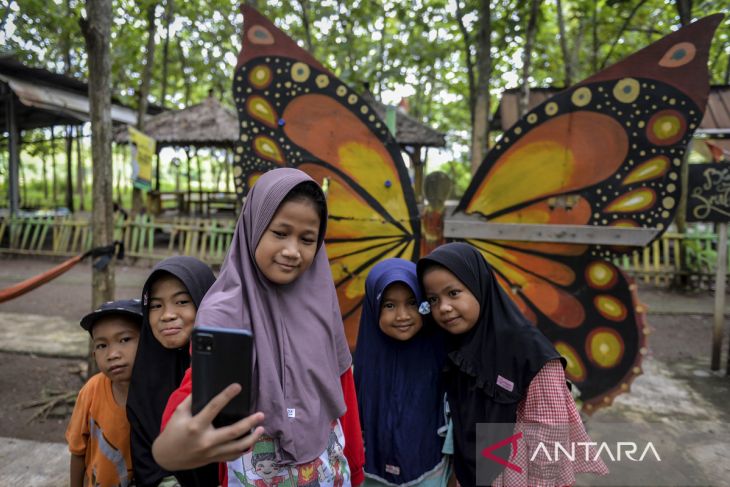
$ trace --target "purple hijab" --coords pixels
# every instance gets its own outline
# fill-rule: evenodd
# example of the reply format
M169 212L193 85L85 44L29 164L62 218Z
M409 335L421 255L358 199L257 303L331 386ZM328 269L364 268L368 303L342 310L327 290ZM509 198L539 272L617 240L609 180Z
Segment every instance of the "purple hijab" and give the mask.
M352 360L346 340L335 288L323 242L326 219L321 225L317 252L311 265L298 279L287 285L274 285L259 271L254 259L256 246L284 198L298 184L313 180L301 170L289 168L271 170L261 176L249 193L219 276L204 298L197 312L196 326L228 327L252 330L254 338L254 371L253 402L255 410L265 412L264 433L278 441L276 462L283 465L309 462L320 455L327 447L332 421L343 415L346 409L339 377L350 367Z

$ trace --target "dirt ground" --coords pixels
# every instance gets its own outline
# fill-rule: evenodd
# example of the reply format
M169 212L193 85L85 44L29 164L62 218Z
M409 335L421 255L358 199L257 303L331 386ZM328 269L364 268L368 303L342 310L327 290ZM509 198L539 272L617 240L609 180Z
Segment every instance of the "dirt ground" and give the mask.
M52 416L45 419L32 419L37 409L23 407L51 392L77 391L82 385L82 372L86 364L81 360L43 357L24 354L0 353L0 436L43 441L63 442L69 408L56 408ZM664 364L671 364L673 375L697 384L697 392L721 407L726 420L730 419L730 379L720 374L710 374L708 369L712 329L712 315L672 315L655 313L650 310L648 321L653 330L649 340L650 356ZM80 268L75 269L54 281L24 296L0 305L0 312L26 313L61 316L70 320L77 320L90 309L90 293L88 264L80 264ZM0 289L50 268L55 262L43 259L19 259L0 257ZM132 265L117 266L117 298L137 297L150 268L149 262ZM654 303L676 300L678 295L662 289L640 287L639 296L646 303L649 296Z

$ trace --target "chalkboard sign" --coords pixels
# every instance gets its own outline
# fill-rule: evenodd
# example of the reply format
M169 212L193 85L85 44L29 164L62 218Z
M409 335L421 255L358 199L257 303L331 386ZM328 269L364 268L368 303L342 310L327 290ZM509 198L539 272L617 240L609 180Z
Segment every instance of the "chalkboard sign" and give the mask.
M730 222L730 164L718 163L711 163L707 164L689 164L689 186L686 217L687 221Z

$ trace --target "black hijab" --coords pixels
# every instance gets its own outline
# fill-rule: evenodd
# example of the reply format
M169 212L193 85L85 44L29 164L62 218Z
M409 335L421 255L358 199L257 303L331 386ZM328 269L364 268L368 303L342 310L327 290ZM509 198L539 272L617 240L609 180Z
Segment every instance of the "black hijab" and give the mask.
M197 308L207 291L216 279L209 266L194 257L176 256L164 260L155 266L144 285L142 294L143 322L127 402L127 414L131 429L131 452L136 485L143 487L156 485L165 477L171 474L160 467L153 459L151 449L153 442L160 432L161 418L170 395L179 385L190 362L189 347L185 346L178 349L168 349L162 346L153 335L149 320L149 293L154 282L164 275L172 275L183 283ZM217 463L196 469L173 473L183 486L199 486L218 485L218 474Z
M454 422L455 468L457 478L462 486L470 487L476 484L476 423L494 423L488 438L482 438L485 447L510 436L516 417L517 406L526 395L530 382L548 360L561 358L552 343L526 319L498 283L491 268L478 250L466 243L449 243L438 248L418 262L417 273L422 286L424 273L432 266L441 266L455 275L479 301L480 313L476 326L462 335L452 336L449 358L446 368L447 393ZM481 461L480 476L488 475L490 484L505 467L490 461L489 472L483 473ZM492 453L506 458L510 448L503 448Z

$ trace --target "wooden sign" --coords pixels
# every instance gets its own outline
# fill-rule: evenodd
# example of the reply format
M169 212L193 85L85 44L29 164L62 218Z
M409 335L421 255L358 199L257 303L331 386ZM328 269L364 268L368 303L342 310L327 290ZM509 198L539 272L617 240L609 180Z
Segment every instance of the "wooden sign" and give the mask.
M689 164L689 187L687 201L687 221L722 222L730 222L730 164L714 163L706 164Z

